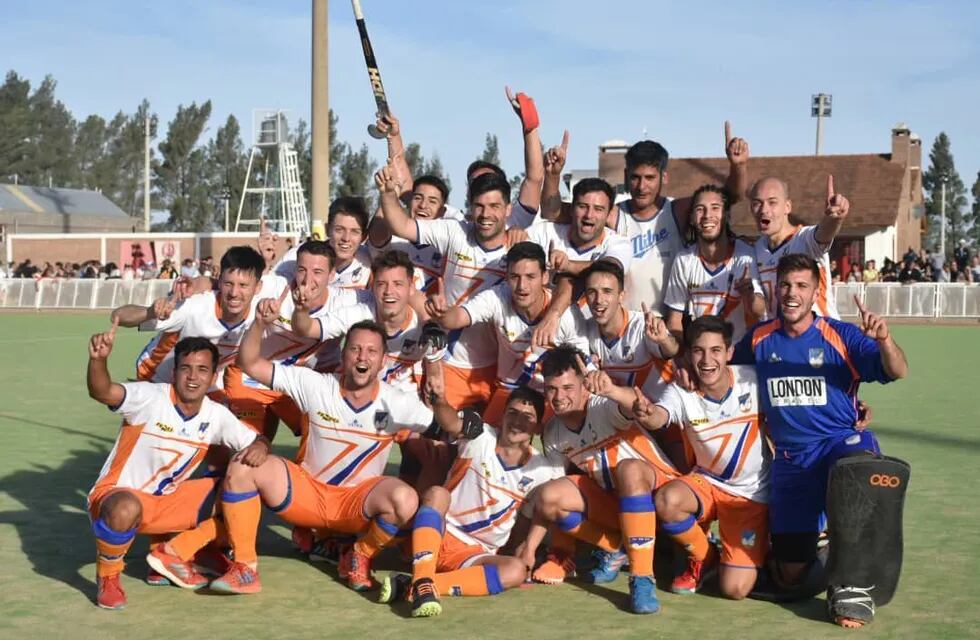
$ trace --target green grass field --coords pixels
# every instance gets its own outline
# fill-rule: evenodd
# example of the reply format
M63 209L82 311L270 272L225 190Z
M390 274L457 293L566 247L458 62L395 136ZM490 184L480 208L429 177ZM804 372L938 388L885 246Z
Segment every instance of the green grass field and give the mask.
M867 385L861 395L874 406L874 426L886 452L912 462L912 476L906 512L906 557L899 594L868 629L849 633L825 623L823 599L784 607L760 601L731 602L703 595L682 597L660 592L664 610L657 616L638 617L626 612L625 576L608 588L577 584L516 590L493 598L446 599L443 617L430 620L410 620L407 609L382 606L340 584L331 570L325 572L292 554L286 528L267 517L259 536L264 592L255 596L228 597L144 585L146 540L140 538L131 551L124 581L130 606L118 613L94 607L94 547L84 500L116 436L118 422L105 408L88 399L84 381L87 337L106 327L105 315L64 314L0 314L0 433L4 434L0 465L0 637L169 638L182 634L197 638L316 637L320 638L509 637L546 638L767 638L859 636L865 638L980 638L980 607L976 607L980 573L976 536L980 527L980 511L972 486L980 467L980 330L972 327L902 326L893 330L911 360L911 378L887 387ZM147 336L121 329L110 365L116 380L126 379ZM280 431L278 453L289 456L296 448L288 433Z

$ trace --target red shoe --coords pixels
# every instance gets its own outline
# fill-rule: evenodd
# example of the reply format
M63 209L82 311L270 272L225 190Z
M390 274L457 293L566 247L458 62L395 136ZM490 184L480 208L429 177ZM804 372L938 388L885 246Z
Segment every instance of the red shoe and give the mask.
M148 567L146 579L145 580L148 585L153 586L170 586L172 583L167 577L159 573L151 567Z
M291 535L292 544L300 553L305 555L310 553L313 548L315 541L314 533L310 528L294 526Z
M234 562L231 569L223 575L210 583L210 589L217 592L235 594L253 594L261 591L261 584L257 571L245 564L237 562Z
M341 555L338 567L338 574L342 579L346 579L350 588L360 592L374 589L377 585L371 576L370 557L356 551L352 546Z
M126 595L120 584L120 578L119 574L114 574L116 575L97 577L98 584L96 604L102 608L112 610L119 610L124 608L127 603Z
M709 548L709 553L703 561L699 561L689 557L688 558L687 568L683 574L674 578L671 585L671 591L677 594L693 594L699 589L708 575L715 569L718 562L718 558L717 554L714 550Z
M192 561L183 561L177 556L166 552L164 543L160 543L152 548L146 559L148 564L160 574L181 588L195 590L202 588L208 584L208 580L195 569Z
M222 576L232 568L233 563L225 553L215 543L210 543L196 553L193 559L193 564L196 571L202 574L214 577Z
M554 585L563 583L565 579L570 578L575 576L576 566L574 559L571 555L563 551L555 550L549 552L545 561L536 569L532 572L532 580L535 582Z

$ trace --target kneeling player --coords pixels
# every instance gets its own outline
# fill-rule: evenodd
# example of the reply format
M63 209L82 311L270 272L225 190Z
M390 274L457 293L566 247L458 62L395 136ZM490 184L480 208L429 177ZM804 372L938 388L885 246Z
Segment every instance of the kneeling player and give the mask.
M499 432L488 425L480 424L470 433L461 434L459 456L446 485L433 487L426 492L415 518L412 539L414 559L412 575L389 576L382 589L380 601L388 602L410 591L413 617L427 617L441 614L440 596L474 596L493 595L522 584L527 576L527 570L520 558L495 555L509 538L524 500L537 486L563 474L563 470L533 448L530 442L538 432L545 402L540 393L526 387L519 387L509 394Z
M124 557L136 534L167 534L197 528L198 535L184 538L180 544L173 542L177 575L190 589L204 586L208 581L194 571L191 561L195 552L216 536L220 525L213 517L198 525L202 514L210 515L210 503L217 488L218 478L188 479L203 460L210 444L221 444L237 452L234 459L243 467L263 464L270 444L235 418L228 410L205 396L215 381L219 357L217 348L206 338L186 338L176 343L173 384L141 382L122 384L112 382L106 363L113 346L117 323L111 331L91 337L87 381L90 396L124 417L117 441L87 500L96 540L98 585L97 604L104 609L122 609L127 599L118 579L124 566Z
M264 325L275 320L273 315L259 317L242 342L238 365L253 379L292 398L308 419L296 463L272 456L256 469L232 462L228 469L220 499L236 561L233 569L211 584L211 589L232 593L260 592L255 541L263 502L290 525L362 535L340 559L339 575L356 591L373 588L369 560L394 540L399 528L410 522L418 505L417 493L401 480L382 476L395 435L403 428L420 433L431 428L434 415L414 394L398 391L377 378L385 356L385 332L374 322L364 321L350 327L342 353L342 374L321 374L306 368L274 363L259 356ZM455 410L441 401L434 404L439 425L452 429L459 419Z
M635 413L636 422L649 429L656 430L675 423L680 425L695 458L695 470L659 488L655 500L657 513L663 527L688 553L688 570L672 582L674 593L693 593L699 586L704 570L718 561L702 527L718 520L722 544L719 578L721 593L736 600L746 597L755 584L758 567L762 566L768 549L767 505L771 452L760 429L761 415L754 367L726 365L732 353L732 325L718 316L702 316L693 321L685 336L696 383L696 391L687 391L676 383L670 385L654 405L644 401Z

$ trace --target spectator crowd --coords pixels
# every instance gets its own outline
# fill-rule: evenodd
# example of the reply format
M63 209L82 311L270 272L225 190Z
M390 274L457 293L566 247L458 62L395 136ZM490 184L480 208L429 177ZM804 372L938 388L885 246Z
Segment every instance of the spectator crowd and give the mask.
M5 265L0 262L0 278L32 278L36 280L61 278L141 280L166 279L175 279L180 276L195 277L200 275L211 276L216 275L216 269L212 257L208 256L198 260L187 258L178 265L169 259L162 260L158 269L153 262L145 262L133 268L128 262L120 267L115 261L104 264L97 260L91 260L80 263L61 262L36 264L29 258L20 263L11 262Z
M874 259L863 262L858 261L851 262L846 255L839 260L831 260L831 274L834 283L845 282L855 283L896 282L904 284L944 282L980 283L980 255L971 252L962 239L953 253L952 260L947 260L937 249L929 252L923 249L917 252L910 247L899 263L885 257L880 268Z

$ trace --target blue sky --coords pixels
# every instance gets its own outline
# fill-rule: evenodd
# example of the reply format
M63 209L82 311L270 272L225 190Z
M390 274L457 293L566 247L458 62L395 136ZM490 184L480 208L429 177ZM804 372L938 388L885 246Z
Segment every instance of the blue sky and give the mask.
M599 143L613 138L637 140L645 130L678 157L721 155L724 119L733 121L735 134L748 138L754 155L792 155L813 153L815 124L809 113L810 94L822 91L834 94L834 115L825 125L824 154L889 152L889 128L902 120L923 138L926 155L938 131L948 132L959 172L969 190L980 167L980 2L657 2L649 0L498 0L491 2L416 0L362 0L390 103L402 121L407 140L420 142L427 156L437 150L458 189L466 166L482 149L487 130L500 136L502 161L509 173L522 169L519 125L502 96L505 83L527 92L537 100L546 145L557 144L565 127L572 131L568 169L595 169ZM253 107L280 107L308 120L310 83L310 1L217 0L154 2L90 0L86 3L34 0L6 7L0 30L4 69L13 69L37 83L48 72L58 80L58 94L79 119L92 112L107 116L122 108L131 112L144 96L165 122L172 118L178 104L212 99L214 108L210 136L230 112L239 118L248 137ZM350 6L345 0L330 3L330 95L342 138L356 146L368 141L376 158L383 159L386 145L365 135L374 107Z

